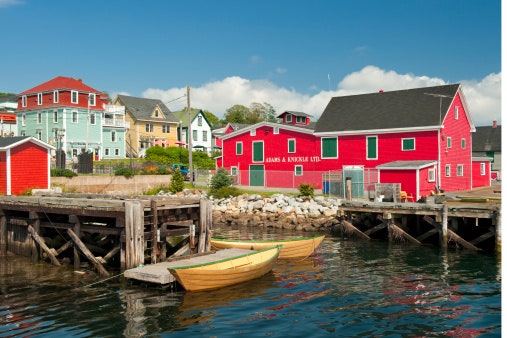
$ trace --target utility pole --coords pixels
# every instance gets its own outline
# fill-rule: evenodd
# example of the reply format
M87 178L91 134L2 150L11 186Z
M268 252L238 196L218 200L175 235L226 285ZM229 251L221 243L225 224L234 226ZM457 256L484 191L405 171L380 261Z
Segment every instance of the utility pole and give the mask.
M189 172L190 178L189 176L190 182L193 186L194 184L193 174L192 155L192 136L191 119L190 98L190 86L187 85L187 117L188 121L187 132L188 141L189 163Z

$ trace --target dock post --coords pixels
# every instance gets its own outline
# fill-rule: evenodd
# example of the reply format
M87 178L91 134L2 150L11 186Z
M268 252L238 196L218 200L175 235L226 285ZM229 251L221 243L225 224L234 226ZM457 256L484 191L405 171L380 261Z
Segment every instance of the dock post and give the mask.
M159 233L158 220L158 214L157 201L153 198L150 203L152 218L152 238L151 245L152 243L151 252L151 264L156 263L158 262L158 258L160 254L158 244Z
M501 254L501 241L502 243L501 236L501 207L498 207L496 213L496 252L497 254Z
M69 218L69 223L74 223L73 231L79 239L80 235L80 223L79 218L75 215L70 215ZM81 265L80 254L77 246L75 245L73 246L74 264L74 269L78 271Z
M144 211L143 206L139 200L125 201L125 261L126 269L134 268L144 263Z
M40 220L36 212L30 211L29 213L29 217L32 222L32 227L33 225L34 232L36 235L40 235ZM32 237L30 242L31 250L31 257L33 262L37 262L40 258L42 256L36 244L36 242Z
M442 212L442 217L441 240L441 244L443 248L447 248L448 240L448 207L447 205L443 205Z
M198 248L198 252L207 252L211 250L211 242L210 244L211 239L212 221L212 204L210 200L206 199L200 199L200 230Z
M7 222L6 217L3 211L4 210L0 210L0 256L6 256L7 254L7 246L8 242L7 237Z
M350 177L346 177L346 200L351 200L352 198L352 178Z

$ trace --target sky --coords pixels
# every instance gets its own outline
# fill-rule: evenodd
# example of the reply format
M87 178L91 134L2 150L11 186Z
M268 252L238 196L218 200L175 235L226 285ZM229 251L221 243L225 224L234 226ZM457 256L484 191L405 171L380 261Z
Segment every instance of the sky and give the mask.
M190 106L209 111L222 119L228 108L238 104L249 107L253 102L272 105L278 114L288 110L308 113L316 121L332 97L458 83L462 86L475 126L491 125L493 120L501 122L501 31L502 25L501 0L289 0L235 0L135 1L0 0L0 22L3 50L0 57L3 65L0 77L0 92L19 93L58 76L78 78L95 89L107 92L113 98L118 94L160 99L174 112L187 107L186 87L190 86Z

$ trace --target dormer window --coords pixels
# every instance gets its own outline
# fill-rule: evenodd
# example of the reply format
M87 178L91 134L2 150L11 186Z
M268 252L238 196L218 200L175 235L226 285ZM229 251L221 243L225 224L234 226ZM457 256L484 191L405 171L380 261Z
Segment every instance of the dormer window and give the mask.
M91 106L95 106L96 104L96 95L91 93L89 95L89 105Z
M58 103L59 101L59 92L60 91L56 90L54 91L53 92L53 103Z
M286 117L286 122L292 122L292 115L291 114L287 114Z
M71 93L71 103L76 104L78 103L78 91L76 91L72 90Z
M26 107L27 105L27 97L28 96L24 95L22 97L22 107Z
M37 93L37 103L38 105L42 105L43 101L43 97L42 93Z
M301 116L297 116L296 119L296 123L301 124L305 124L306 120L305 117Z

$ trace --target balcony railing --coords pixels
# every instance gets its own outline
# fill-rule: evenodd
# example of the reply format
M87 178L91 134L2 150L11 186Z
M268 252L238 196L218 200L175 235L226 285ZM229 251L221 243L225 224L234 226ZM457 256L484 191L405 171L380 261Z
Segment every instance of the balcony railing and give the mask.
M116 127L120 128L124 128L129 129L130 127L130 122L124 121L126 120L121 120L109 118L104 118L103 121L103 126Z

